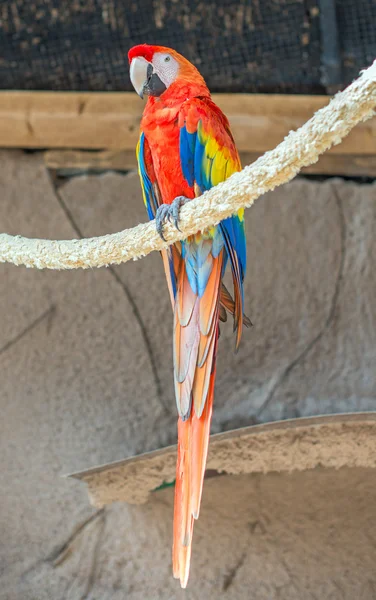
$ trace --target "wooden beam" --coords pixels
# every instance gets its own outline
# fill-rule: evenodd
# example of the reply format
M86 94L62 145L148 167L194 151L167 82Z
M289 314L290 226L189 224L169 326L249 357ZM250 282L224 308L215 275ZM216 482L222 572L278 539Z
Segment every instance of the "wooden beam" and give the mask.
M135 150L107 151L50 150L45 152L44 158L47 167L67 174L82 171L102 171L106 170L127 171L137 168ZM302 170L302 174L308 174L360 176L376 177L376 155L354 155L346 154L342 155L324 154L317 163ZM259 157L260 153L241 152L241 159L244 166L253 162Z
M136 145L143 103L134 93L18 92L6 91L0 93L0 147L37 148L121 149L133 151ZM329 98L325 96L227 94L214 95L214 99L228 116L240 152L262 153L275 147L290 131L298 128L320 108L327 104ZM329 152L334 155L352 154L361 155L376 155L376 119L372 119L354 129L344 141Z
M126 171L138 168L137 167L136 153L134 148L133 150L115 150L93 151L67 150L49 150L44 153L44 157L45 163L48 168L60 171L101 171L105 170Z

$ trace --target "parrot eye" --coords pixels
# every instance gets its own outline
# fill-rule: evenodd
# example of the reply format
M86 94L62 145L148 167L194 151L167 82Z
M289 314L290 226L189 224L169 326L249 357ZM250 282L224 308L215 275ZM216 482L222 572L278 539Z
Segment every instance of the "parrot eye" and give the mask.
M178 75L179 69L179 64L171 54L167 52L157 52L154 56L152 62L152 73L159 78L162 83L167 88L175 81Z

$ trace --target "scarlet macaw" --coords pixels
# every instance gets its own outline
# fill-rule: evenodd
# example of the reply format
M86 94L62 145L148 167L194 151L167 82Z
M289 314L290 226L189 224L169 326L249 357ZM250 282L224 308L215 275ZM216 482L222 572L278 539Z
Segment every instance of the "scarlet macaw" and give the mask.
M246 266L246 249L244 225L244 211L240 210L237 214L162 251L162 256L174 314L174 330L173 337L175 393L178 412L178 453L175 490L173 549L173 573L185 588L188 580L194 519L198 519L207 456L216 369L216 356L219 331L219 320L226 321L226 310L233 315L237 349L240 341L243 324L250 325L250 321L243 313L243 283ZM180 206L242 169L239 157L229 126L228 120L212 100L205 82L195 66L174 50L165 47L142 44L129 50L130 76L134 88L141 98L147 93L148 98L142 117L137 155L144 202L150 219L155 219L158 232L163 238L163 225L166 219L172 220L178 228ZM231 266L234 290L234 300L222 281L228 260Z

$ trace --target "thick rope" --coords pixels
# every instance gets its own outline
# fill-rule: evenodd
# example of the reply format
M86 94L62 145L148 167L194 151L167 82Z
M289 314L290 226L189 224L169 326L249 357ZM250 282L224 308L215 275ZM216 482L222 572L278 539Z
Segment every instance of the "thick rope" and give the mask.
M78 240L58 241L35 239L0 234L0 262L8 262L29 267L57 269L89 268L121 263L144 256L155 250L160 250L172 243L218 223L243 207L250 207L258 197L289 181L304 167L317 162L319 156L332 146L337 144L360 122L371 118L376 105L376 60L361 76L344 91L336 95L327 106L318 111L305 125L295 132L291 132L280 145L260 158L254 163L183 207L181 211L180 232L169 223L165 226L166 243L157 235L154 221L114 234Z

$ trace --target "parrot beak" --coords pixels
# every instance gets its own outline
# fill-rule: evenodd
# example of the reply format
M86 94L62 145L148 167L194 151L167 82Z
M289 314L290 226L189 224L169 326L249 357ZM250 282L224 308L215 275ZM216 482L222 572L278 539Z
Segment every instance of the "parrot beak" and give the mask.
M142 57L137 57L132 60L130 67L130 78L133 86L136 92L142 99L144 94L145 87L147 87L149 76L150 69L147 68L152 66Z
M130 78L133 86L138 95L139 95L142 99L145 93L156 97L160 96L167 88L165 84L160 77L158 73L154 72L153 65L143 57L134 57L130 66Z

